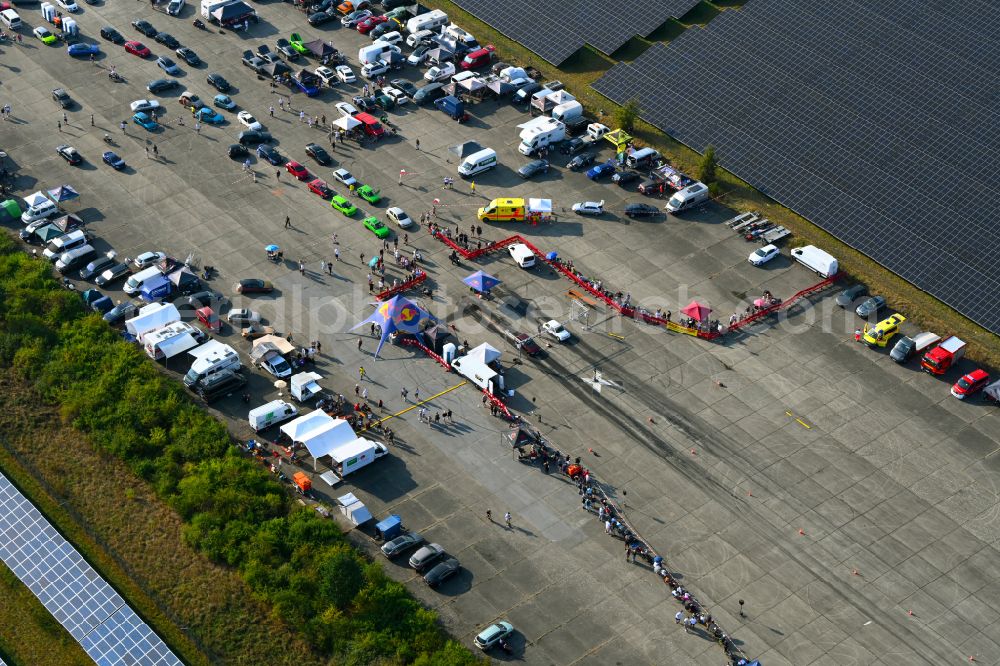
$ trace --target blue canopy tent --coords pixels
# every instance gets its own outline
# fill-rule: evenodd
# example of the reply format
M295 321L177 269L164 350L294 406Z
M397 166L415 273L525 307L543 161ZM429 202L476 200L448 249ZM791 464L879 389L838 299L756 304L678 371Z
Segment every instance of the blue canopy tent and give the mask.
M377 304L375 311L367 318L350 329L354 330L366 324L376 323L381 329L381 338L374 355L376 359L386 339L395 332L401 332L415 334L420 332L422 320L433 319L431 315L403 296L395 296L383 303Z
M57 203L67 201L78 197L79 193L69 185L64 185L48 191L49 196Z
M488 293L494 287L500 283L500 280L480 270L463 279L463 283L480 293Z

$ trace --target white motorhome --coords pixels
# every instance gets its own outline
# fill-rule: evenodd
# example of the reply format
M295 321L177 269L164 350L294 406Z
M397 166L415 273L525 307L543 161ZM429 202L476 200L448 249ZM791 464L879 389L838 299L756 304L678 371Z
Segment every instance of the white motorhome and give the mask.
M447 14L440 10L432 10L432 11L421 14L409 19L406 24L406 28L409 33L415 33L424 30L436 30L448 24L449 20Z
M298 412L297 407L282 400L275 400L250 410L248 417L250 427L256 432L275 424L297 416Z
M830 278L837 274L839 270L838 261L833 256L818 248L812 245L792 249L791 254L794 259L814 272L825 278Z
M204 378L227 369L238 371L243 368L238 353L232 347L216 340L212 340L188 352L195 357L190 369L183 379L186 386L193 388Z
M522 130L520 135L521 141L518 147L519 151L524 155L532 155L538 151L551 146L562 141L566 138L566 127L564 123L557 121L555 123L546 127L539 127Z
M146 332L142 337L144 350L149 357L158 360L171 358L198 345L204 339L205 334L186 322L180 321L175 321L164 326Z
M468 178L487 171L497 166L497 155L494 149L486 148L467 156L458 167L457 172L464 178Z
M668 201L665 207L668 213L677 213L704 205L709 201L710 195L709 188L702 183L697 182L676 192Z

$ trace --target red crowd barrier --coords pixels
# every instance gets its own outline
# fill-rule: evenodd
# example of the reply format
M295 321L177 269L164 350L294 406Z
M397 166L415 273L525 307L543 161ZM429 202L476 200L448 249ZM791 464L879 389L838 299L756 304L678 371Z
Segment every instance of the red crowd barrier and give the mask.
M376 300L381 301L396 295L413 287L426 280L428 276L425 271L419 271L415 277L393 288L386 289L375 296Z

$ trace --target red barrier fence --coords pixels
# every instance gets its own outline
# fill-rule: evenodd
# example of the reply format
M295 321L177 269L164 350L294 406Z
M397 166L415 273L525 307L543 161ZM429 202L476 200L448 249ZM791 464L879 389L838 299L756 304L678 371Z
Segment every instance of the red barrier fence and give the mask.
M381 301L392 297L417 285L426 280L428 276L425 271L418 271L418 274L413 278L403 283L391 288L384 290L375 296L376 300Z

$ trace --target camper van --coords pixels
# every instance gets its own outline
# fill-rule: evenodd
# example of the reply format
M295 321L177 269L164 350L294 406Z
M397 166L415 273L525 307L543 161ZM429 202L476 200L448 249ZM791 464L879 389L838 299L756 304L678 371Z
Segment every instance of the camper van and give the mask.
M814 246L806 246L798 248L792 249L791 254L794 259L811 270L826 278L832 277L838 273L838 263L836 259L824 251Z
M124 292L130 296L139 292L146 280L162 274L158 267L152 266L132 275L126 282L123 288Z
M196 358L183 379L185 385L195 391L198 383L208 377L224 370L240 370L242 366L238 353L231 346L223 344L216 340L212 340L188 352Z
M508 251L513 260L521 267L527 269L535 266L535 255L524 243L518 243L509 246Z
M54 262L64 253L87 244L89 239L88 234L81 228L58 237L51 241L43 252L44 257Z
M667 212L675 214L687 210L701 206L708 202L710 196L708 187L702 183L697 182L678 191L669 199L665 207Z
M529 156L537 152L550 147L566 139L566 127L564 123L558 121L553 125L546 128L542 127L526 129L520 133L521 142L518 147L519 152L524 155Z
M406 28L409 33L416 33L422 30L436 30L448 24L449 20L447 14L440 10L434 10L432 11L423 13L408 20L406 24Z
M493 149L485 148L465 158L459 166L457 170L458 174L464 178L468 178L490 170L497 166L497 154Z
M298 412L297 407L282 400L275 400L250 410L248 416L249 424L252 429L257 432L270 426L297 416Z
M206 340L207 335L186 322L176 321L145 333L142 337L145 352L151 359L158 360L172 357L196 346Z
M52 217L59 213L59 209L57 205L47 198L41 197L31 201L29 206L21 216L22 223L27 224L35 221Z

